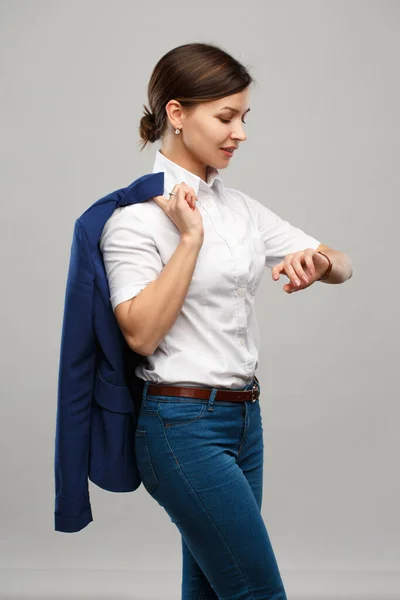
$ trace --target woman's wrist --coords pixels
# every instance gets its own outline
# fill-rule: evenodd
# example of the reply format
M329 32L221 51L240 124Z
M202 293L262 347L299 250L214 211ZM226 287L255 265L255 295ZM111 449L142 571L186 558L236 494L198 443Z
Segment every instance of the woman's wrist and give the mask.
M324 256L328 260L328 264L327 269L324 275L319 278L318 281L322 281L326 280L329 276L331 272L332 268L332 263L330 259L327 255L320 251L316 251L319 253Z

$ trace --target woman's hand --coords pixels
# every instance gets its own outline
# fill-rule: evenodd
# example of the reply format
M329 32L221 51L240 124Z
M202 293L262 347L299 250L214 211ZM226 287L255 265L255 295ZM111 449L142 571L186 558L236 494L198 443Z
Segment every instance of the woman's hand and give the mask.
M317 251L311 248L294 253L289 254L285 256L284 261L274 266L271 270L273 279L278 281L281 273L285 274L290 279L290 283L284 284L283 289L286 293L290 293L304 289L311 285L326 273L329 263L326 258ZM295 284L298 280L299 285Z
M162 208L164 212L176 226L182 236L188 236L200 237L203 241L204 235L204 229L202 217L200 212L196 206L196 202L197 198L194 189L184 182L177 184L173 187L173 195L168 198L161 195L153 197L153 200Z

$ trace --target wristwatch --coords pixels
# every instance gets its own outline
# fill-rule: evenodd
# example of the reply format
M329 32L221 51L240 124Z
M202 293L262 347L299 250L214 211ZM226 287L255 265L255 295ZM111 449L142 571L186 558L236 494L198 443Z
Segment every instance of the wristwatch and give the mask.
M322 281L327 279L331 273L332 267L333 266L331 261L327 255L320 251L316 251L321 254L327 258L329 262L329 265L327 270L324 276L318 279L318 281Z

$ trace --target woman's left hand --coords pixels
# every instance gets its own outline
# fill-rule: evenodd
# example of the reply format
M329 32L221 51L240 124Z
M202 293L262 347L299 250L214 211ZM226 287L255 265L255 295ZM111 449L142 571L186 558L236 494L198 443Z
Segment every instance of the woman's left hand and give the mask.
M274 266L271 270L273 279L278 281L281 273L285 274L290 279L290 283L284 284L283 289L286 293L290 293L304 289L311 285L326 273L329 263L325 257L311 247L304 250L286 255L282 262ZM295 285L297 280L300 285Z

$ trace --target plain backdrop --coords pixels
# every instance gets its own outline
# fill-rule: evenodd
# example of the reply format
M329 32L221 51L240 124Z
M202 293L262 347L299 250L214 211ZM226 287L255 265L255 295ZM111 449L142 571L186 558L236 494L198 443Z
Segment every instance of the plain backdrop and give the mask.
M0 440L1 484L0 598L110 598L180 598L181 549L179 532L166 513L142 488L127 494L108 493L89 482L94 521L78 534L54 532L54 491L53 468L58 366L67 271L74 222L95 200L151 171L158 142L139 153L138 129L151 71L163 54L182 43L199 42L217 44L247 66L258 83L252 87L245 142L222 174L225 184L245 192L324 243L351 256L354 276L342 285L317 284L289 296L282 289L288 278L274 282L267 267L255 300L261 338L259 369L265 448L263 515L290 599L400 598L399 381L399 110L400 2L347 0L154 2L75 0L0 1L1 65L1 391Z

